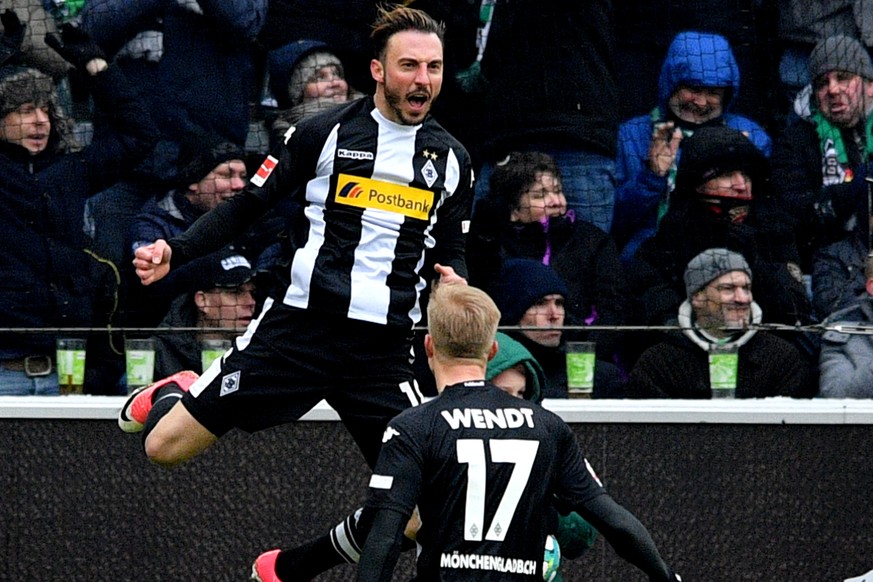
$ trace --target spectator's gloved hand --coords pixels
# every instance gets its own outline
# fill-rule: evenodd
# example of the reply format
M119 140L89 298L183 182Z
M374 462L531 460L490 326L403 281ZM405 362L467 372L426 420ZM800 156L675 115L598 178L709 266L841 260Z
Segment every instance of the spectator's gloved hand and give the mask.
M853 180L823 188L820 197L815 206L820 217L825 219L835 217L841 220L845 220L859 207L859 203L865 200L869 183L866 180L868 173L868 168L864 165L852 168Z
M52 48L75 67L80 73L85 73L89 62L95 59L101 59L106 61L105 53L90 37L84 30L68 23L61 28L61 37L54 33L46 34L45 38L46 44Z
M0 15L0 23L3 27L3 33L0 37L0 65L5 64L18 55L24 36L26 29L26 24L22 23L16 13L12 9L8 9Z

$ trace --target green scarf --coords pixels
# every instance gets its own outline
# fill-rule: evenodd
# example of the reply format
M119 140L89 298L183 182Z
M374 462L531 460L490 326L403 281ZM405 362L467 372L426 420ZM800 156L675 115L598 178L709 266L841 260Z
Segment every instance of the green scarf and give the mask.
M829 141L833 144L837 154L837 161L844 167L850 163L847 154L842 132L839 128L832 123L816 108L814 108L810 117L816 127L816 130L820 140L822 156L826 154L826 145ZM866 146L863 155L862 163L866 164L873 154L873 115L868 115L866 122L866 127L865 140Z

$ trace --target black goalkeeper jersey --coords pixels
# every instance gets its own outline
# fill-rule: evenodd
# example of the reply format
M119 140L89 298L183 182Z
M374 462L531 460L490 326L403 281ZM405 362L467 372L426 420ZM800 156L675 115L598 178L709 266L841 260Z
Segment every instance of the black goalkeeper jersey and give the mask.
M511 396L487 382L468 382L448 387L438 398L398 415L387 427L380 456L370 483L369 507L376 509L390 509L408 515L417 503L423 523L417 537L420 547L417 581L509 580L542 580L542 565L548 510L552 502L574 508L605 492L581 452L574 434L559 417L535 404Z
M472 203L472 171L469 155L462 145L430 116L417 126L401 125L384 118L375 107L372 98L365 98L304 120L287 132L283 140L253 175L247 188L209 213L184 234L170 241L175 265L221 247L283 199L289 201L293 259L284 277L288 284L279 300L290 306L332 313L375 323L409 327L421 319L420 294L429 280L434 279L433 263L452 266L458 274L465 277L464 244Z

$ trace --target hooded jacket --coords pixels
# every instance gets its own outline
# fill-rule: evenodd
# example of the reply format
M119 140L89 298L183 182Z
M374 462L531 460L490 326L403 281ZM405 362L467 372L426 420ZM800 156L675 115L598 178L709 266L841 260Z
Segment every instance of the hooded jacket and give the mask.
M612 232L621 253L621 260L627 264L641 243L651 237L657 229L659 205L668 198L673 187L670 181L671 172L659 177L648 166L648 152L655 123L674 121L687 138L697 127L679 123L671 113L667 102L680 85L727 88L722 116L703 125L721 124L747 133L750 140L768 157L771 152L771 139L763 128L754 121L730 111L740 89L740 72L728 41L720 35L696 32L682 32L675 37L663 62L658 85L658 106L648 115L638 116L622 123L619 129L616 180L615 214ZM674 162L678 165L682 150L681 142Z
M499 348L494 358L488 362L486 373L486 380L490 381L501 373L519 364L523 365L525 369L526 385L524 399L540 404L543 398L542 390L545 384L545 375L542 368L526 348L514 339L499 331L496 337Z
M813 322L812 307L800 277L799 256L790 226L769 195L767 176L768 169L763 156L739 132L723 127L700 129L685 142L685 155L679 165L673 199L655 234L641 245L629 263L628 278L632 296L638 300L640 323L660 326L672 318L686 296L683 277L688 261L708 248L725 248L743 254L755 276L755 295L770 323L807 324ZM719 215L714 214L697 189L710 175L740 169L752 178L754 187L746 219L741 222L731 222L729 211Z
M642 398L710 399L711 395L708 361L708 354L713 347L731 345L738 348L738 361L736 398L759 398L776 396L811 397L807 366L798 350L788 342L770 333L748 330L739 333L724 344L715 344L693 324L691 303L686 299L679 309L678 322L683 331L669 331L663 340L644 352L631 370L626 388L629 398ZM761 322L761 308L752 302L752 324Z

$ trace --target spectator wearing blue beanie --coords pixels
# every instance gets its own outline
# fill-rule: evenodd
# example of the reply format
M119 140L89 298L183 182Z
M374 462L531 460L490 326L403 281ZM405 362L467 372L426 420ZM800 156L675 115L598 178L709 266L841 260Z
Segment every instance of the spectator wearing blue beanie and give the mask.
M564 304L567 288L563 281L551 267L533 259L507 259L503 265L498 282L493 293L493 298L501 313L500 326L512 326L544 328L543 330L506 330L507 334L527 348L544 369L546 381L543 391L544 398L567 398L566 360L563 329L565 313ZM595 373L594 398L622 397L623 378L617 366L605 360L598 360Z

